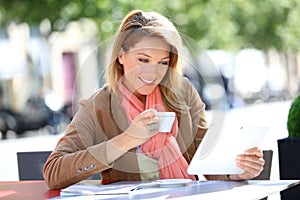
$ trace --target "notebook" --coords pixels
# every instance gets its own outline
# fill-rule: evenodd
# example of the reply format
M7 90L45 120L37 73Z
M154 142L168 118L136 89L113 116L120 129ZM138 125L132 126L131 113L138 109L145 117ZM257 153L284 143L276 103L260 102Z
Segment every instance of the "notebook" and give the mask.
M225 174L239 174L243 172L242 168L237 167L235 162L237 154L242 154L246 150L253 147L261 145L268 131L268 127L262 126L252 126L248 125L244 126L240 125L234 125L226 125L222 128L215 126L211 126L205 135L196 152L193 157L191 162L187 170L188 174L195 175L206 174L204 175Z

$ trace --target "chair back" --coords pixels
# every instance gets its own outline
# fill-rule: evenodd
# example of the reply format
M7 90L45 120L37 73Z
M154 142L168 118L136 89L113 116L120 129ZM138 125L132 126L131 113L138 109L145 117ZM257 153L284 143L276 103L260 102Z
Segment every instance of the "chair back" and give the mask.
M18 168L19 176L19 180L44 180L43 175L43 170L44 164L51 153L51 151L38 151L36 152L17 152Z
M19 176L19 180L44 180L43 174L43 170L44 164L51 153L51 151L37 151L35 152L17 152L18 168ZM89 180L100 180L101 178L100 172L87 178Z
M273 150L263 150L263 157L265 161L265 163L264 168L260 175L252 179L253 180L270 180L270 178L271 170L272 166ZM267 197L263 198L259 200L266 200L269 198Z
M265 163L264 168L260 175L252 179L253 180L270 180L270 178L271 170L272 166L273 150L263 150L263 157L265 161Z

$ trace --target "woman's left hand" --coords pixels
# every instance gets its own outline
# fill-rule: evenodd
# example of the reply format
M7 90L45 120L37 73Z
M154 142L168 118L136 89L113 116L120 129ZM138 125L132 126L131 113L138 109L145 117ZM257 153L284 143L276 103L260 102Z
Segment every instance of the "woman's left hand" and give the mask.
M264 167L265 161L263 158L263 152L258 147L254 147L245 151L245 153L237 156L236 161L237 166L244 170L244 172L240 174L234 175L230 175L230 179L235 180L248 180L253 178L259 175L262 171Z

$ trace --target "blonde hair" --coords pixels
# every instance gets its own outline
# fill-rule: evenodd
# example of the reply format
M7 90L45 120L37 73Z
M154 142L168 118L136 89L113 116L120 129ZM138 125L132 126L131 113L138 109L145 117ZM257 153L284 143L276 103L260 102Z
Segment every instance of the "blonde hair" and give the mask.
M180 112L179 100L177 96L180 94L182 72L181 59L180 57L182 49L182 41L179 33L171 21L157 12L146 12L139 10L135 10L127 14L121 23L113 44L107 72L107 81L110 91L116 92L117 85L118 81L124 74L123 66L119 63L118 58L122 49L126 52L145 37L157 37L166 41L170 46L170 62L169 69L165 77L162 81L159 86L162 93L164 102L169 109Z

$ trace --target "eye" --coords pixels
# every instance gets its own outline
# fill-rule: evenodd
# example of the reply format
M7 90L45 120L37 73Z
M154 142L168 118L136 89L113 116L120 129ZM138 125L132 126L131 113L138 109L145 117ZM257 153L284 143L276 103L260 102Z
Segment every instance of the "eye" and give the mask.
M164 65L169 65L169 62L167 61L161 61L157 64Z
M139 62L145 63L149 63L149 59L145 58L138 58Z

